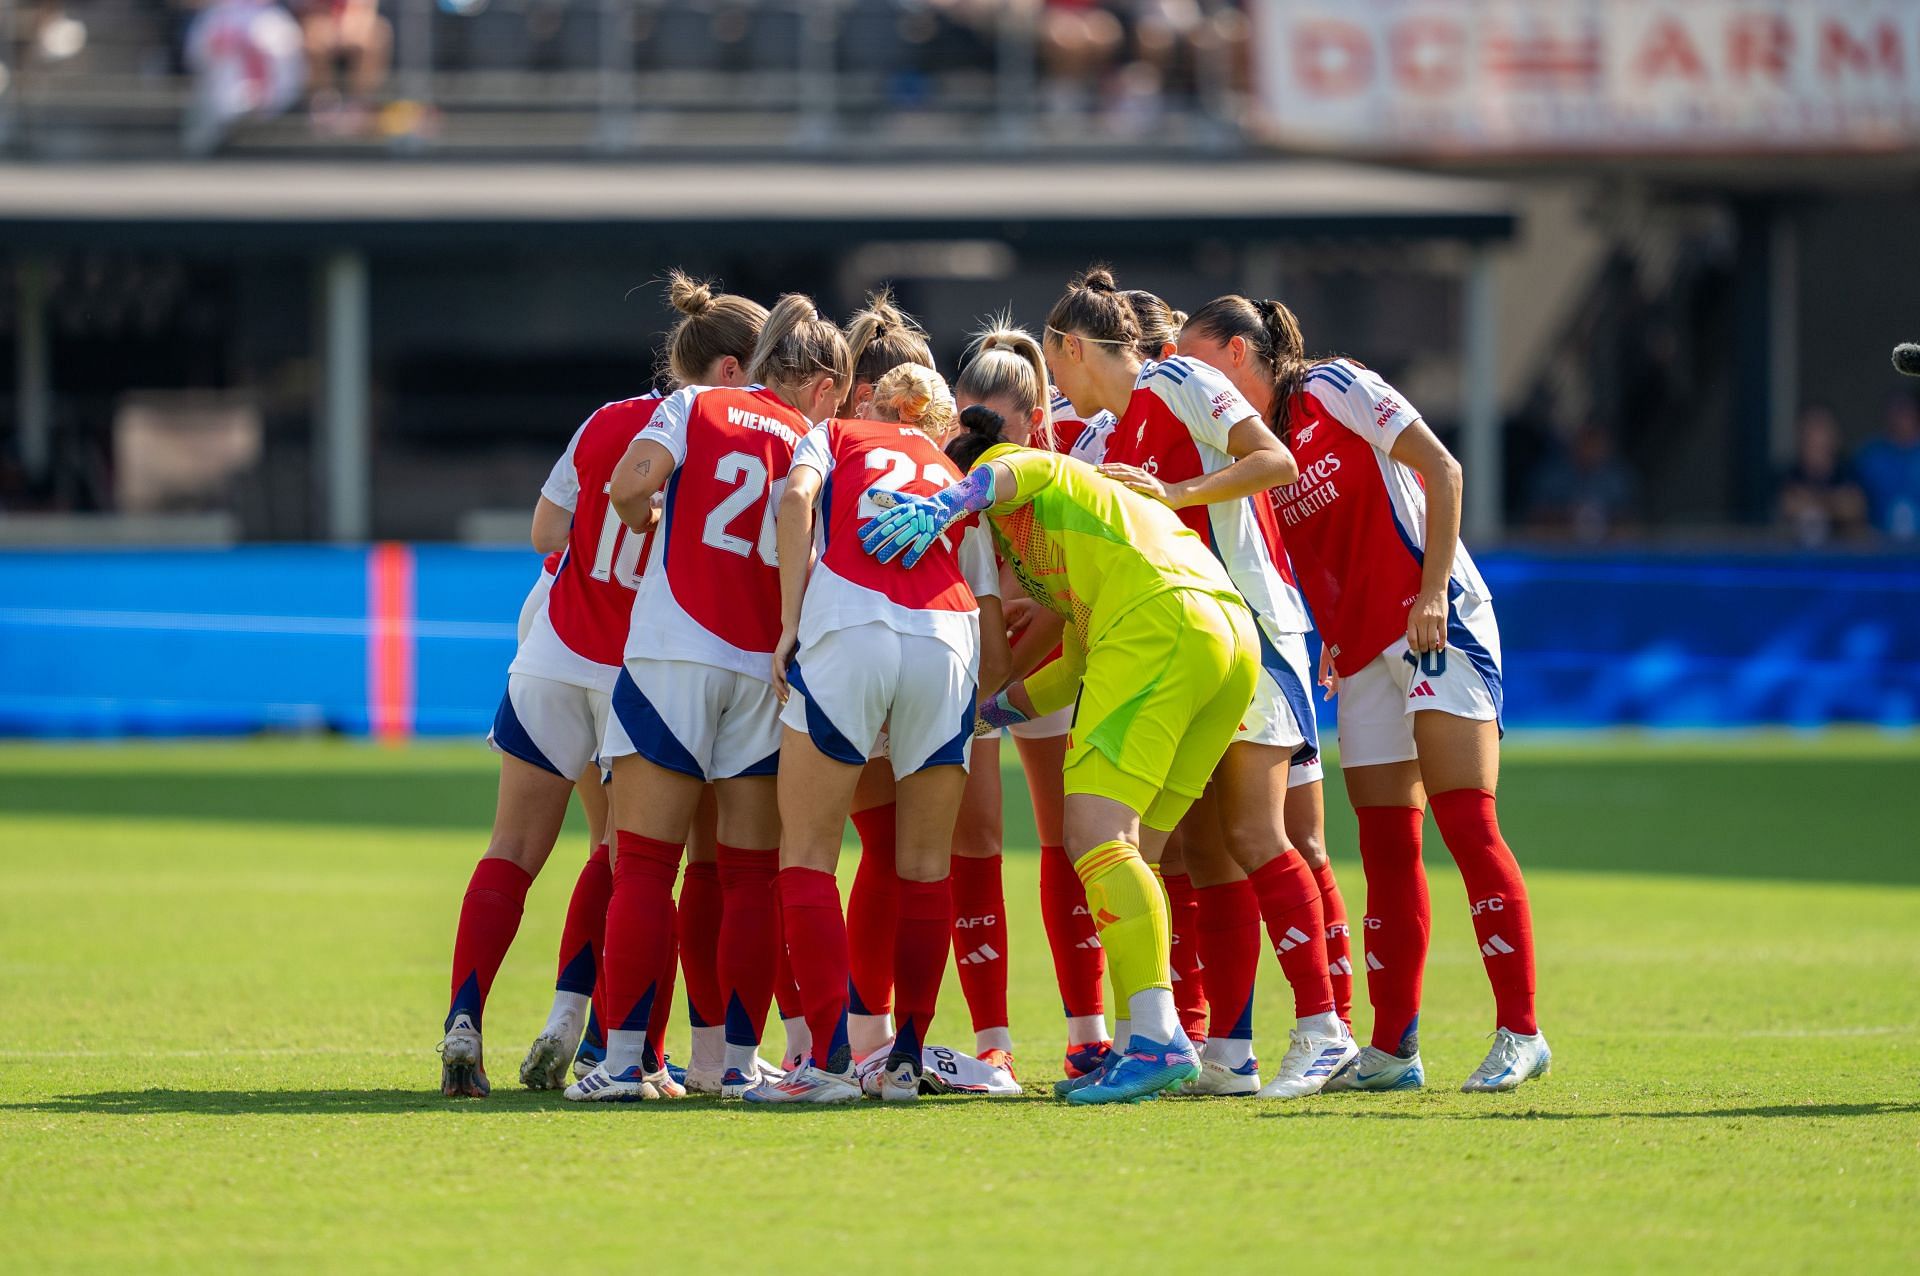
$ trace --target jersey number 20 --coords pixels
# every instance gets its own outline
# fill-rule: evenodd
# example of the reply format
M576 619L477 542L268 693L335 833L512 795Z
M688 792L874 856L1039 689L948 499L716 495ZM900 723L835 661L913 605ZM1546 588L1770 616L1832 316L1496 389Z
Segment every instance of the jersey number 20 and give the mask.
M775 523L776 508L786 485L784 477L769 485L767 467L762 459L751 454L735 452L722 456L716 465L715 480L735 487L712 508L704 522L702 540L707 546L743 557L756 552L768 567L777 566ZM756 541L729 531L731 524L763 497L765 502Z

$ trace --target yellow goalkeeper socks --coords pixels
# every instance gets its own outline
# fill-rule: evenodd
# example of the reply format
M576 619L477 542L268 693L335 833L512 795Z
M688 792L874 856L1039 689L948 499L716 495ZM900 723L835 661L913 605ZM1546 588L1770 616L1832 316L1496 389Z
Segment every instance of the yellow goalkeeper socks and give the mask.
M1106 950L1111 983L1116 995L1116 1015L1124 1012L1136 994L1153 988L1170 992L1170 920L1164 892L1136 848L1124 841L1112 841L1099 845L1076 860L1075 869L1085 887L1089 909L1102 947Z

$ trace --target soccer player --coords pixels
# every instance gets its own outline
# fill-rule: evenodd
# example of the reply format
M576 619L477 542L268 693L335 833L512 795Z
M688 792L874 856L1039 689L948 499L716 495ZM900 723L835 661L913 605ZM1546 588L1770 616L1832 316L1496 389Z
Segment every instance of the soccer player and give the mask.
M995 696L981 713L987 727L1032 719L1074 702L1075 721L1064 772L1063 834L1109 960L1111 980L1133 1023L1124 1054L1066 1097L1075 1104L1132 1102L1184 1083L1199 1073L1195 1051L1177 1019L1168 976L1169 944L1167 903L1148 865L1213 772L1251 702L1259 674L1258 641L1247 607L1204 545L1169 511L1066 457L1007 444L997 415L975 407L962 418L968 433L949 448L956 462L972 465L965 481L930 498L905 495L862 529L862 545L882 560L912 563L948 528L971 514L986 513L997 546L1029 595L1068 621L1064 656Z
M1217 369L1261 412L1271 427L1278 428L1279 417L1274 378L1275 351L1285 340L1284 308L1275 303L1254 304L1236 295L1210 301L1185 322L1179 336L1178 353ZM1312 870L1321 889L1325 955L1340 1017L1350 1028L1353 985L1350 930L1345 905L1325 846L1323 766L1314 716L1303 713L1301 722L1308 739L1290 765L1284 815L1288 836ZM1257 927L1244 924L1252 908L1250 888L1240 885L1245 877L1229 866L1222 880L1199 891L1211 945L1229 951L1205 962L1210 970L1226 971L1241 963L1232 950L1243 947L1242 937L1257 948ZM1280 562L1287 587L1298 594L1297 579L1283 550Z
M715 785L719 861L756 877L762 889L728 895L723 927L744 926L765 937L758 955L735 966L723 961L719 977L728 980L728 1063L722 1094L744 1092L756 1079L747 1072L773 992L775 928L770 887L779 834L774 778L778 745L778 705L768 675L779 628L779 579L775 556L774 513L794 449L812 423L829 417L850 379L844 339L804 295L788 294L770 312L748 366L748 388L688 386L667 399L627 448L613 476L611 503L630 529L657 529L658 547L649 559L634 602L623 671L616 684L602 754L611 760L617 853L606 921L607 1057L602 1065L565 1092L574 1101L627 1101L651 1097L645 1060L653 1006L673 974L675 917L673 886L702 788ZM755 1039L735 1058L734 1002Z
M1199 1091L1295 1098L1314 1093L1358 1051L1338 1016L1322 949L1321 891L1310 870L1288 841L1282 817L1290 757L1304 745L1312 710L1305 677L1304 612L1283 573L1285 559L1267 489L1298 477L1292 458L1248 401L1213 368L1176 357L1153 363L1140 358L1138 321L1105 269L1096 266L1071 285L1049 320L1048 354L1055 381L1082 412L1105 408L1119 416L1102 473L1172 508L1218 558L1256 619L1261 672L1254 704L1212 782L1218 829L1187 829L1188 855L1224 851L1246 875L1295 1000L1296 1024L1274 1082L1261 1089L1249 1031L1210 1034ZM1226 1025L1249 1019L1254 971L1245 968L1222 1012Z
M1461 1088L1469 1092L1509 1090L1549 1071L1551 1055L1536 1019L1534 948L1529 904L1520 868L1499 831L1496 808L1502 690L1499 636L1488 589L1459 538L1462 480L1460 466L1407 401L1375 373L1349 358L1309 361L1295 316L1279 302L1224 298L1196 313L1189 326L1225 341L1243 337L1274 367L1279 430L1298 459L1302 477L1272 493L1303 588L1324 639L1322 681L1340 700L1340 760L1357 818L1367 887L1366 964L1375 1020L1370 1044L1328 1089L1414 1089L1425 1082L1416 1029L1430 924L1429 898L1421 856L1421 829L1428 804L1465 882L1496 1011L1496 1040Z
M782 835L779 889L786 938L814 1043L808 1063L744 1096L763 1103L833 1103L860 1097L848 1036L848 937L834 874L850 802L884 723L898 797L895 840L898 908L890 982L897 994L897 1031L876 1084L885 1100L914 1100L953 927L949 858L971 748L981 668L997 683L1006 664L993 551L977 525L950 533L916 570L875 561L858 547L858 528L880 511L869 491L934 494L961 478L937 445L955 423L952 394L937 373L909 362L881 376L869 401L874 420L833 420L807 436L796 450L779 516L783 628L770 665L776 691L785 702L779 780Z
M899 890L896 866L896 810L893 769L879 756L864 767L850 813L862 849L847 904L851 983L850 1040L856 1058L863 1058L887 1045L894 1035L892 970ZM875 385L882 375L905 363L934 369L934 361L926 334L911 317L899 309L888 289L870 293L865 308L849 317L843 328L853 365L852 382L836 415L849 419L868 417ZM798 1032L789 1031L795 1037L804 1034L804 1019Z
M1063 1065L1067 1078L1077 1078L1097 1068L1110 1049L1103 998L1106 964L1081 883L1065 851L1062 829L1063 775L1072 711L1069 705L1033 721L1013 724L1009 729L1020 756L1041 846L1040 879L1041 908L1066 1022L1067 1047ZM959 408L983 407L1001 417L1008 442L1056 451L1094 439L1113 422L1106 413L1093 423L1077 419L1063 397L1053 395L1039 340L1002 317L977 336L954 387ZM1059 655L1064 620L1021 594L1009 571L1002 581L1009 624L1015 631L1011 674L1018 678ZM998 769L999 731L979 735L960 826L991 827L997 844L1001 815ZM956 955L963 981L969 969L966 956L978 951L956 928ZM991 1045L976 1034L980 1057L1012 1070L1011 1056L994 1060ZM997 945L1002 1007L1005 1001L1005 942Z
M443 1094L483 1097L490 1091L482 1056L482 1021L487 994L518 928L527 891L553 849L576 778L596 763L632 606L635 571L645 547L642 537L628 533L606 506L615 460L662 403L658 395L648 395L603 406L577 431L543 487L534 520L544 548L553 548L555 529L566 527L565 551L553 585L515 656L490 739L502 758L498 802L489 850L476 866L462 905L454 947L450 1003L441 1045ZM596 976L609 870L605 845L600 843L584 868L569 909L554 1007L521 1072L528 1085L557 1086L579 1042ZM676 272L669 283L669 298L683 316L667 340L674 368L719 376L738 375L740 351L750 350L765 310L744 298L713 298L710 289Z

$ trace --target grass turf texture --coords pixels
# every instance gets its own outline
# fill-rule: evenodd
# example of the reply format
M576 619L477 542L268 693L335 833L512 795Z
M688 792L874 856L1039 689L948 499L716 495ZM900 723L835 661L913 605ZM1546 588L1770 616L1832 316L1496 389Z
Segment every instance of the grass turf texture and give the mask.
M1432 1089L1414 1095L1328 1096L1291 1104L1173 1099L1124 1109L1072 1110L1036 1094L1056 1073L1061 1027L1036 909L1034 844L1015 773L1009 772L1007 887L1013 928L1013 1027L1029 1098L766 1112L703 1100L580 1110L515 1085L517 1063L549 1000L557 931L584 839L572 830L539 883L489 1006L491 1101L440 1099L435 1055L457 901L492 809L492 762L470 746L392 751L332 743L0 748L0 1244L9 1270L533 1270L647 1263L665 1269L1079 1270L1408 1263L1452 1271L1528 1260L1562 1269L1904 1269L1920 1267L1920 742L1847 734L1701 739L1516 740L1502 785L1505 829L1528 868L1541 946L1542 1019L1556 1050L1556 1073L1510 1097L1453 1092L1484 1050L1491 1012L1457 877L1429 828L1436 924L1422 1036ZM1285 1047L1285 984L1269 961L1259 989L1257 1040L1270 1068ZM1357 921L1363 892L1349 815L1331 792L1329 833ZM951 971L934 1037L971 1041Z

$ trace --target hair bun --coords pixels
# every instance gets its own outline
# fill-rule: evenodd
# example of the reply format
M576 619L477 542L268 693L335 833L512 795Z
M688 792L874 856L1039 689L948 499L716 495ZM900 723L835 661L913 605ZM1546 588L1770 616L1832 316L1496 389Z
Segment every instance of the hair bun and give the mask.
M667 294L669 302L675 310L684 315L693 317L705 314L713 304L712 284L708 281L697 280L681 271L675 270L668 275Z
M1089 267L1082 275L1079 281L1080 286L1090 291L1112 293L1118 292L1117 281L1110 267L1102 264Z
M961 426L969 433L997 439L1004 433L1005 422L1002 415L986 406L975 404L962 411L959 418Z

